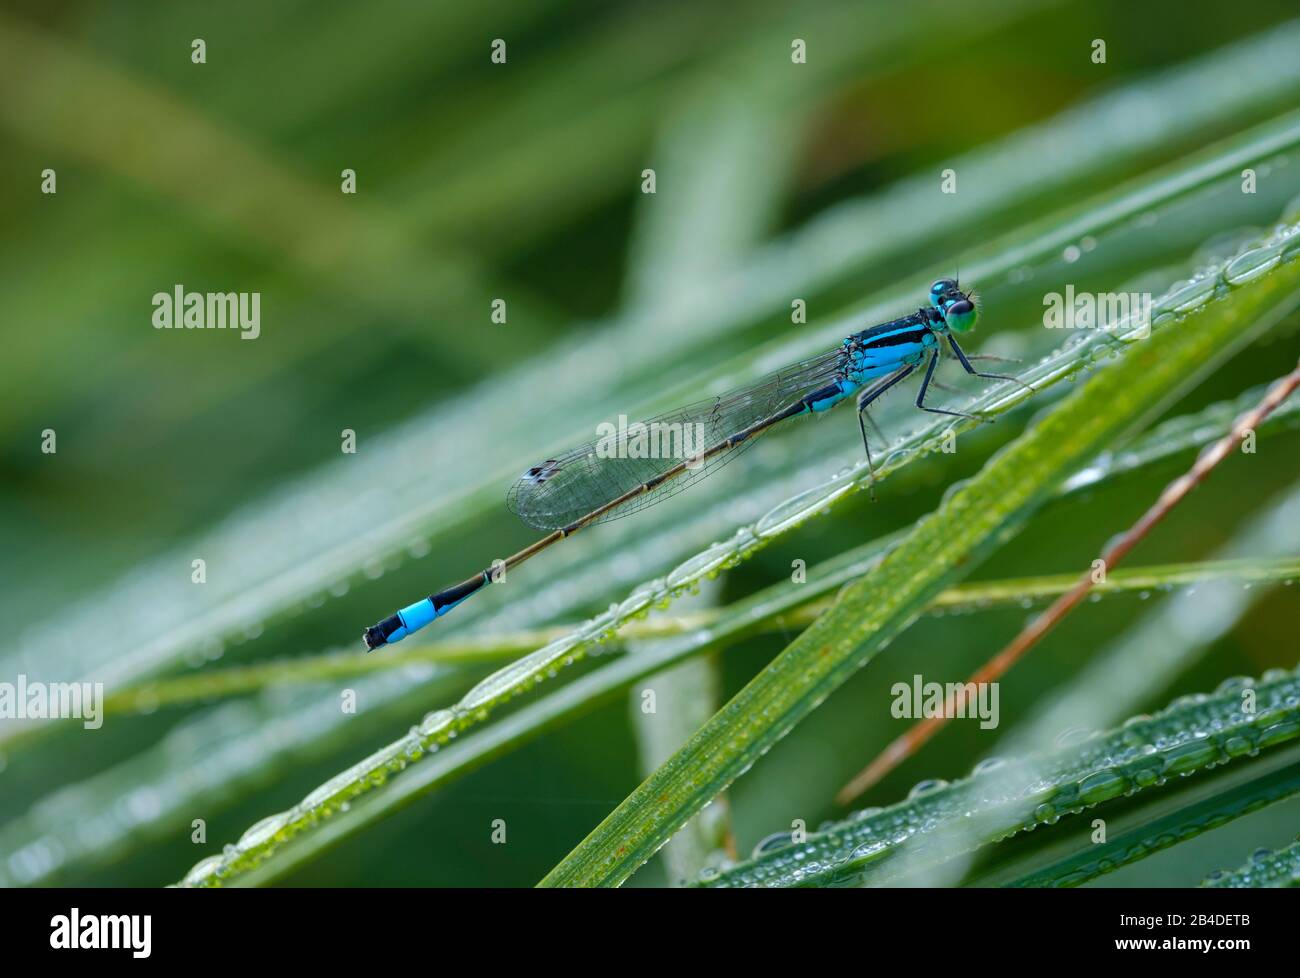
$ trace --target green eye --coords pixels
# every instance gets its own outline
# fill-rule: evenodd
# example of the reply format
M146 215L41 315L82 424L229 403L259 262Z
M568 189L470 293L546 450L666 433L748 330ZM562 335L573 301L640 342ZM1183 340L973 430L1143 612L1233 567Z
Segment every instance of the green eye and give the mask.
M968 299L962 298L948 304L943 312L945 320L950 328L955 332L964 333L972 330L975 326L978 315L977 307Z

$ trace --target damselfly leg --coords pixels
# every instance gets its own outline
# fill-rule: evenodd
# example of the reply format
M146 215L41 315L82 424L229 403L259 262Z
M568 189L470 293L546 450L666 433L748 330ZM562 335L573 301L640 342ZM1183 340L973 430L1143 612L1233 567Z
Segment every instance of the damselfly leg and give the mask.
M980 421L987 421L987 418L974 414L930 407L925 402L925 397L931 384L936 366L940 358L937 349L930 357L924 377L915 402L917 408L927 412L965 418Z
M870 480L869 491L871 500L875 502L875 471L867 436L865 423L867 407L888 390L911 374L916 367L909 365L887 377L881 382L863 391L857 398L857 409L864 447L867 456Z
M981 372L975 369L970 360L961 348L954 337L950 333L947 338L954 354L966 372L977 377L1011 382L1033 394L1034 388L1013 376Z

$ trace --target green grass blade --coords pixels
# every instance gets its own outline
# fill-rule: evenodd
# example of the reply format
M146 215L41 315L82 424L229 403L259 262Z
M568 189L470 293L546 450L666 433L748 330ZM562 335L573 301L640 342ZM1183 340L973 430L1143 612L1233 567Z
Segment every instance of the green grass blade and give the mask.
M1275 852L1263 850L1251 856L1250 861L1236 870L1211 874L1204 882L1203 886L1217 888L1267 888L1300 886L1300 840Z
M1294 240L1287 231L1219 270L1210 283L1228 295L1176 323L1157 324L1148 341L1129 344L1122 360L1100 372L954 492L864 579L850 587L838 603L727 704L675 757L649 778L543 880L543 885L618 885L650 856L692 815L710 801L909 624L944 585L991 550L1036 508L1053 486L1111 441L1134 427L1294 306L1300 273L1294 259L1268 273L1245 274L1277 265Z
M1188 800L1181 791L1175 794L1170 805L1158 806L1155 813L1143 811L1140 823L1128 828L1124 820L1107 817L1107 841L1077 843L1073 853L1001 884L1012 887L1075 887L1268 806L1300 793L1300 751L1294 746L1276 756L1251 762L1241 771L1222 772ZM992 885L996 880L981 878L971 885Z
M1269 581L1234 581L1227 577L1214 581L1209 580L1170 596L1124 633L1096 652L1061 692L1048 697L1010 732L997 753L1022 754L1027 746L1049 740L1068 728L1102 728L1153 702L1206 651L1244 617L1247 611L1270 593ZM1282 493L1249 518L1217 556L1230 563L1245 559L1247 565L1300 550L1300 484ZM1295 580L1284 574L1270 583L1287 583Z
M1201 312L1179 325L1168 311L1160 314L1150 340L1129 344L1129 356L1098 374L1072 401L1091 389L1090 402L1061 421L1059 409L1026 437L1001 456L1002 465L1022 458L1013 476L1002 475L987 489L990 467L947 502L946 517L924 521L911 535L913 547L938 548L954 561L960 550L941 547L961 493L988 492L995 498L993 513L1004 513L1010 499L1025 509L1049 494L1055 483L1151 410L1150 386L1159 383L1165 397L1190 378L1192 365L1205 367L1265 326L1265 312L1290 300L1282 285L1295 273L1291 263L1270 275L1241 280L1225 300L1210 302L1215 292L1197 286L1195 301L1186 300L1187 287L1176 291L1161 302L1187 304ZM529 690L583 653L585 646L609 634L619 622L694 584L763 543L761 532L742 530L730 542L710 549L587 624L581 631L523 658L486 679L451 708L432 712L406 737L393 742L322 785L292 809L264 819L221 856L205 860L186 880L199 885L236 877L260 864L293 838L316 827L423 756L485 721L494 709ZM771 534L785 531L865 483L865 472L857 477L838 479L777 508L757 524ZM917 607L888 609L891 629L901 627L947 582L930 566L903 570L901 577L913 586ZM1090 344L1084 342L1037 366L1029 375L1037 381L1071 376L1093 360ZM1218 273L1281 259L1272 239L1237 256ZM795 682L776 692L779 698L796 692L795 708L807 710L820 691ZM807 632L800 642L838 628L846 605L840 605ZM949 539L970 541L991 516L985 512L984 521L968 519ZM982 410L1004 410L1017 399L998 390L986 396ZM905 464L920 452L895 452L879 466L882 471ZM840 661L826 685L846 677L855 669L852 658ZM1126 414L1096 409L1108 398L1129 408ZM1083 425L1061 443L1044 443L1043 438L1059 439L1077 419ZM876 570L852 590L872 590ZM838 641L840 651L850 651L851 638ZM712 798L693 796L697 809ZM890 583L882 593L900 594ZM736 709L734 699L719 716Z
M1232 681L1211 695L1184 697L1152 717L1139 716L1101 735L1039 756L982 766L971 776L958 782L920 784L908 799L886 809L871 809L809 837L805 843L766 853L706 881L706 885L733 886L839 885L895 882L975 848L1031 828L1056 824L1061 818L1129 794L1158 787L1168 779L1192 774L1227 762L1250 765L1248 756L1300 739L1300 676L1296 671L1275 670L1258 680ZM1255 691L1254 710L1244 710L1243 689Z
M365 653L334 652L209 671L124 689L106 697L105 712L152 712L158 708L251 693L274 685L317 682L414 665L494 665L537 649L573 633L581 626L571 624L508 634L404 646L383 657ZM698 649L720 648L747 635L806 626L828 609L830 603L821 596L871 570L884 547L876 542L845 554L853 559L811 569L804 586L781 582L763 594L761 615L749 614L738 603L727 607L694 610L678 607L673 614L626 622L606 643L607 650L708 629L708 638L697 642ZM1280 584L1300 578L1300 555L1269 558L1242 558L1118 569L1094 587L1095 599L1168 590L1206 582L1224 582L1239 585ZM926 609L933 613L972 613L1010 607L1027 608L1061 595L1077 582L1077 574L1067 573L959 584L942 591ZM797 603L779 601L785 593ZM731 626L744 620L744 629Z

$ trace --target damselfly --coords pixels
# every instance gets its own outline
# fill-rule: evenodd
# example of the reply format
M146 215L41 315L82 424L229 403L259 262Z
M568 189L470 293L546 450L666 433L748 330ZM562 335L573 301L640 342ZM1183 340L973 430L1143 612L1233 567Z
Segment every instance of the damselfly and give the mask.
M864 416L869 404L924 365L924 374L915 404L923 411L961 417L977 416L929 406L925 401L945 341L966 372L979 377L1017 382L1014 378L976 371L955 338L974 329L978 314L974 293L963 292L955 279L940 279L930 287L930 305L910 315L854 333L829 352L791 366L740 389L692 404L638 425L636 435L625 434L588 443L529 468L509 491L507 504L527 525L550 533L533 544L460 583L416 602L364 631L365 645L372 650L398 641L441 616L510 569L583 528L637 512L694 484L736 456L754 437L785 420L805 414L823 412L856 393L860 428L870 467L871 459ZM689 449L676 452L619 451L647 430L695 434L678 440Z

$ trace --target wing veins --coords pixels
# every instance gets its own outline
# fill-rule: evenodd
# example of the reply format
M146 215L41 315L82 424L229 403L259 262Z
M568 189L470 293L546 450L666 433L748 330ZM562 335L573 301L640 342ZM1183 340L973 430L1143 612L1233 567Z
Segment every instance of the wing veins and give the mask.
M605 442L599 454L600 440L589 441L531 468L509 491L507 504L525 523L539 529L554 530L574 522L600 506L675 468L682 460L681 455L643 458L627 457L628 437ZM732 435L777 413L807 392L815 389L842 373L848 356L841 347L791 368L786 367L745 386L652 417L640 423L648 431L663 431L665 426L702 425L702 445L695 443L692 453L714 449ZM752 441L746 441L706 458L698 467L689 469L602 515L596 522L605 522L643 510L693 485L738 456ZM638 426L629 424L627 433L635 432Z

